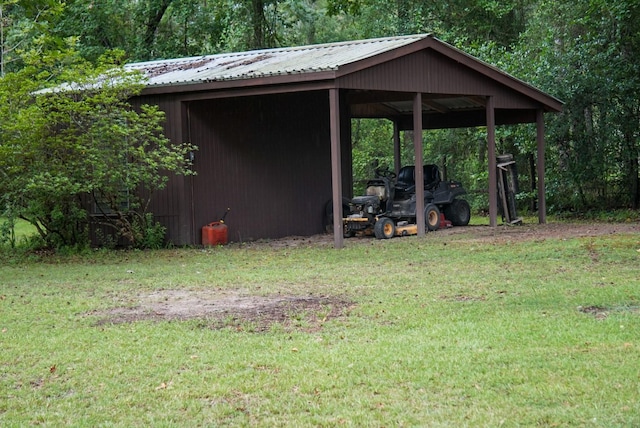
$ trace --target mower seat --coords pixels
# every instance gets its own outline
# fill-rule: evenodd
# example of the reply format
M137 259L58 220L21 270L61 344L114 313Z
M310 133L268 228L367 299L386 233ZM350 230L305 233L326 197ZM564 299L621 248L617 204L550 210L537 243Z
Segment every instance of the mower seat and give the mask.
M416 180L414 176L415 168L411 166L403 166L398 173L398 179L396 182L396 188L405 187L405 188L414 185Z
M399 171L395 187L397 191L404 192L409 192L415 188L415 176L414 174L415 170L415 166L404 166Z
M436 186L441 182L441 178L438 166L434 164L423 165L424 181L425 190L429 190Z
M411 192L415 190L415 166L405 166L400 169L395 187L398 192ZM437 165L433 164L423 165L424 190L430 190L439 184L441 180L439 169Z

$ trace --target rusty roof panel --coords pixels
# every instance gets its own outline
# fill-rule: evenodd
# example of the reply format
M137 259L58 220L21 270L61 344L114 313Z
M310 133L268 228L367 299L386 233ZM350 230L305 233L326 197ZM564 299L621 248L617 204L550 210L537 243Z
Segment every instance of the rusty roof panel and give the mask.
M134 63L126 65L126 69L142 71L149 79L148 86L162 86L180 84L193 84L219 81L249 79L263 77L338 70L342 66L356 62L412 43L428 37L426 34L323 44L286 48L268 49L237 53L228 53L195 57Z

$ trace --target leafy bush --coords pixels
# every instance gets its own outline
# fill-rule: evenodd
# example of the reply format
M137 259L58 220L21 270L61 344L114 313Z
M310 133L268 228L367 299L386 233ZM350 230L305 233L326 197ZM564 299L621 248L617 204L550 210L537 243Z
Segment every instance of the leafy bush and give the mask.
M11 218L7 219L0 219L0 246L8 245L12 248L15 248L16 244L15 227L15 220Z
M160 223L154 220L152 213L148 213L143 216L136 217L134 224L134 229L136 233L136 238L135 247L141 249L158 249L163 248L165 244L166 228Z
M0 79L0 168L5 174L0 183L0 193L12 208L12 218L21 218L31 223L50 248L83 248L89 245L89 210L95 210L93 217L99 216L101 224L114 231L116 242L122 237L136 247L157 247L163 239L164 229L147 221L149 201L155 191L165 187L168 173L191 174L186 153L197 148L189 144L173 144L163 133L164 113L156 106L143 105L134 110L128 101L145 87L140 74L126 71L117 65L122 59L122 53L109 53L95 65L82 60L71 46L58 51L29 52L24 55L25 67ZM3 236L10 240L6 231Z

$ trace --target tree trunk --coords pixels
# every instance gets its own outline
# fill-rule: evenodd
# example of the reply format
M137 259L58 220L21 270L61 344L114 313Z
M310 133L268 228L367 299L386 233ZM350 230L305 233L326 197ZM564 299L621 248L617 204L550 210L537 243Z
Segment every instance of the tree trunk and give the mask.
M163 17L166 11L172 2L174 0L150 0L147 18L145 25L145 32L143 42L145 47L152 56L153 54L153 46L158 28Z
M639 164L639 160L637 154L631 158L629 162L629 183L630 199L632 208L636 209L640 208L640 187Z
M537 201L536 197L537 193L537 175L535 161L533 153L529 153L528 156L530 175L530 188L532 195L530 199L530 211L533 213L537 211Z
M261 49L266 47L265 45L264 30L266 26L266 19L264 13L264 0L252 0L252 12L251 16L253 33L251 44L251 49Z

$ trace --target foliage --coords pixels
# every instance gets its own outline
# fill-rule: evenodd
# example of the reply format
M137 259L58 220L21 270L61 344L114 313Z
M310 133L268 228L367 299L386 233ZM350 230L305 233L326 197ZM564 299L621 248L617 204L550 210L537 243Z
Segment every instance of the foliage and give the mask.
M127 101L142 89L141 76L116 67L122 56L116 52L102 57L97 66L93 66L80 58L71 46L65 50L43 53L33 50L23 56L26 66L18 72L9 74L0 80L0 164L3 177L0 188L8 218L20 217L34 225L47 244L52 247L87 245L87 230L90 220L95 219L134 246L144 245L146 232L152 230L144 221L151 194L165 186L168 172L189 173L186 152L193 149L189 144L172 145L163 133L162 122L165 116L158 108L144 105L136 112ZM87 212L93 208L95 217L89 217Z
M75 37L81 57L94 61L113 47L125 50L128 61L189 56L259 48L428 32L552 94L565 102L563 114L547 116L547 197L550 210L582 211L610 206L638 207L640 203L639 153L640 149L640 65L636 60L640 46L640 7L635 0L585 0L581 2L540 0L460 0L441 2L418 0L230 0L156 0L137 2L122 0L69 0L63 4L53 0L0 0L4 12L0 24L3 34L2 50L8 70L15 71L27 65L20 60L19 50L44 49L38 34L47 34L47 48L61 48L66 37ZM486 209L486 146L482 130L459 130L425 133L425 157L438 164L474 191L476 209ZM358 180L368 177L374 164L390 164L390 124L381 122L353 123L354 130L360 132L354 141L354 172ZM515 154L525 184L536 180L529 165L536 162L535 133L530 126L503 127L497 131L499 150ZM412 158L410 136L403 136L403 164ZM521 203L534 209L534 201L527 197Z
M20 53L35 48L42 48L45 38L50 47L63 41L57 37L42 37L46 34L51 34L53 27L64 10L63 4L56 0L0 0L0 78L7 72L18 70L23 66Z
M366 185L366 181L374 177L376 169L385 169L393 171L394 167L393 148L393 127L390 122L381 120L373 120L357 119L352 121L352 157L354 184L354 195L362 194Z
M198 55L226 51L236 51L321 42L349 38L357 34L349 31L349 24L353 21L348 17L329 17L324 11L324 0L228 0L212 2L204 0L158 0L143 2L133 2L125 0L106 0L99 2L88 0L72 0L67 3L64 14L55 26L58 33L67 36L79 36L81 43L79 48L85 57L94 59L109 49L118 48L125 50L131 60L144 60Z
M159 249L163 247L165 242L164 242L166 230L166 227L154 220L152 213L146 213L142 216L137 216L132 226L134 237L134 242L138 242L138 247L149 249Z
M0 219L0 247L5 246L3 245L8 244L12 248L16 248L15 218L10 217L5 219Z
M622 209L614 210L608 209L606 210L590 210L582 212L563 212L558 217L559 220L575 222L580 221L592 221L616 223L635 223L640 222L640 213L638 210L626 209Z
M639 24L640 8L635 1L621 0L611 2L595 1L575 3L571 2L540 2L527 31L523 36L520 50L510 63L530 65L521 70L523 77L566 101L563 113L549 119L548 129L551 164L550 175L551 204L560 209L584 210L593 207L612 206L639 206L640 196L638 189L638 155L640 151L640 104L636 95L640 86L640 68L634 58L640 50Z

